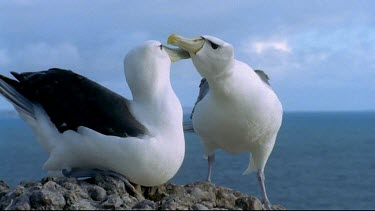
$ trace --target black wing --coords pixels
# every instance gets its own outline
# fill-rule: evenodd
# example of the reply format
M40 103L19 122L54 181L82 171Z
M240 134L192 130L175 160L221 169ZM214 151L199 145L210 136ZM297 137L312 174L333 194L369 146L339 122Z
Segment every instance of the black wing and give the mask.
M132 136L137 136L145 133L146 129L141 123L136 120L129 110L129 101L125 98L98 84L80 75L68 70L54 68L47 71L18 73L11 72L19 82L18 84L12 84L17 91L32 102L40 104L44 109L54 124L60 132L68 130L76 130L80 126L84 126L106 135L111 135L123 137Z
M268 76L264 71L260 70L255 70L256 73L260 78L263 82L270 86L269 80L270 80Z
M200 90L199 89L199 94L196 101L193 109L190 116L190 118L191 120L194 113L196 105L206 96L209 90L209 85L206 79L204 78L202 78L199 86Z

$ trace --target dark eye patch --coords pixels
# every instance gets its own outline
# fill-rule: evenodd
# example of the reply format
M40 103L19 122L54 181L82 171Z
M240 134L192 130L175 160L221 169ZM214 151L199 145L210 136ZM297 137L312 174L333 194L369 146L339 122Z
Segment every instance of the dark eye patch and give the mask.
M162 44L159 46L161 51L163 48Z
M211 47L214 49L216 49L220 46L210 41Z

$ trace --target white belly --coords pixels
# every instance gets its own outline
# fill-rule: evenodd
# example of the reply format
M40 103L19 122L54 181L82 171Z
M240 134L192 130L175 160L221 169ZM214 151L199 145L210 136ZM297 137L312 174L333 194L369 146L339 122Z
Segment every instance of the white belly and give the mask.
M114 136L106 136L84 127L79 127L78 132L72 131L67 131L61 134L49 120L45 114L41 113L36 120L31 118L24 118L30 124L43 148L48 152L49 158L44 165L44 169L50 171L60 171L63 169L80 168L87 169L95 168L105 170L111 170L121 174L134 183L146 186L155 186L165 183L175 175L182 164L184 157L185 149L185 145L182 125L174 131L160 132L164 136L133 138L122 138Z
M86 169L95 168L114 171L123 175L128 178L131 182L146 186L153 186L163 184L175 175L183 162L185 148L183 136L178 139L170 137L174 142L167 143L157 138L122 138L111 136L104 136L88 129L84 129L93 134L85 134L81 135L71 131L63 134L64 138L50 153L50 157L43 167L48 170L60 170L64 168L82 168ZM71 138L75 136L78 138Z
M197 106L193 118L193 125L194 129L202 139L206 148L206 152L212 151L218 147L230 153L250 152L253 148L274 143L266 143L269 141L274 141L272 138L278 131L281 125L282 115L282 110L281 105L277 98L272 101L261 102L244 98L234 99L223 101L219 101L211 96L207 96L207 99L202 100Z

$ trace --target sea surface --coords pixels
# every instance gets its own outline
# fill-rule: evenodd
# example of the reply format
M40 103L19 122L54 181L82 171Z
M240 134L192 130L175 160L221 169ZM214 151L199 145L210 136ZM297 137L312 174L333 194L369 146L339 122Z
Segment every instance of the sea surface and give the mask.
M273 151L265 169L267 191L271 203L280 204L290 209L375 209L375 112L304 112L291 113L286 112L283 119L283 123ZM29 127L21 119L10 113L0 113L0 158L1 162L0 177L14 188L20 181L38 179L47 173L41 169L47 158L46 153L42 150ZM212 179L215 184L227 187L260 197L260 190L254 173L243 177L242 173L247 169L250 154L246 153L235 155L231 155L219 150L216 155L216 162L213 169ZM186 153L184 162L180 170L171 182L180 184L205 180L207 171L207 161L203 159L203 152L199 137L194 132L186 132ZM184 115L188 121L188 115Z

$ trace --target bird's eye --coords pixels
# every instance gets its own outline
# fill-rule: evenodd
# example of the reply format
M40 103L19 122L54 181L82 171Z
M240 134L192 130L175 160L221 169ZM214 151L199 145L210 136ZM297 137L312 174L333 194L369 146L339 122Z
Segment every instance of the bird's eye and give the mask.
M214 50L218 48L220 46L210 41L210 43L213 50L214 48Z
M161 51L163 49L163 45L162 44L159 46Z

